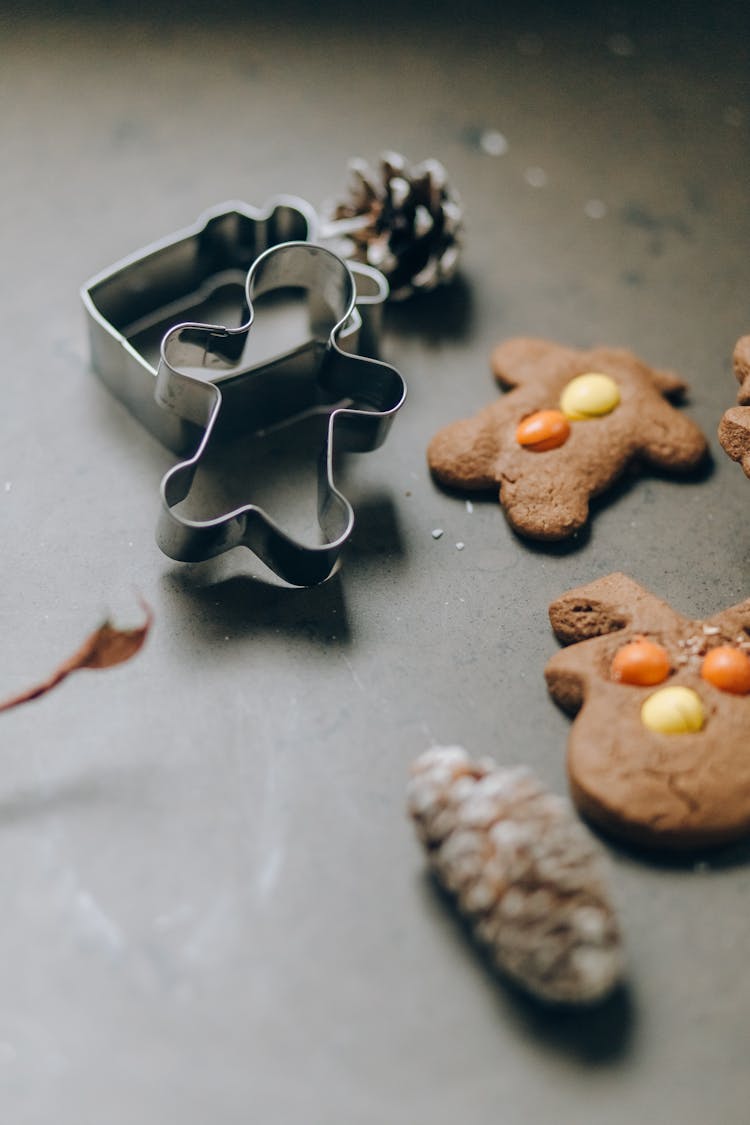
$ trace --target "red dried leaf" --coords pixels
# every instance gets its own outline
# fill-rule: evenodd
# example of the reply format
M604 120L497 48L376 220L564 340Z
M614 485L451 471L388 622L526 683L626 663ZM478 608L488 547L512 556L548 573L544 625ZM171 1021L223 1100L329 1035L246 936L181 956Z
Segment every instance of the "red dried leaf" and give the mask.
M153 621L153 613L150 607L143 599L139 599L145 615L144 625L124 631L116 628L107 620L87 638L81 647L46 679L39 684L5 701L0 703L0 712L9 710L21 704L37 699L57 686L73 672L80 669L101 669L111 667L127 661L137 654L145 641Z

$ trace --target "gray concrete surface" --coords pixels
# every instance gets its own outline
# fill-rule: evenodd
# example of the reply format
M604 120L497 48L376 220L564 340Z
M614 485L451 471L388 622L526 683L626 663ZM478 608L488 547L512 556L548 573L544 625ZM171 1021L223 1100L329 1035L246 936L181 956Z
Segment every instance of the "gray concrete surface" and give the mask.
M557 6L465 6L270 8L5 9L0 36L2 406L0 410L0 695L20 689L50 670L109 609L135 617L134 588L156 609L154 634L138 660L106 673L81 673L44 700L2 716L0 803L0 1119L4 1125L519 1125L629 1125L633 1120L744 1125L750 1120L748 849L737 848L699 867L662 865L609 849L630 961L628 990L588 1017L538 1013L490 977L428 881L402 805L408 761L432 742L461 742L476 752L531 764L551 787L563 792L567 721L547 699L541 671L555 646L545 606L566 588L621 568L686 612L706 615L750 593L750 484L717 447L715 425L736 394L729 363L735 337L750 330L748 21L742 7L625 5L568 15ZM462 279L452 290L390 311L384 350L409 379L410 399L385 448L346 468L359 522L342 571L320 589L279 590L245 554L203 568L172 565L152 542L158 482L171 459L91 377L78 286L92 274L227 197L258 203L281 191L319 202L341 188L347 156L390 149L443 159L466 204L468 235ZM435 428L493 398L486 356L496 339L518 333L622 344L683 373L693 388L688 408L712 436L714 471L693 484L652 477L624 483L573 549L544 551L516 540L493 501L466 506L432 486L423 450ZM487 129L507 137L508 152L493 157L479 143Z

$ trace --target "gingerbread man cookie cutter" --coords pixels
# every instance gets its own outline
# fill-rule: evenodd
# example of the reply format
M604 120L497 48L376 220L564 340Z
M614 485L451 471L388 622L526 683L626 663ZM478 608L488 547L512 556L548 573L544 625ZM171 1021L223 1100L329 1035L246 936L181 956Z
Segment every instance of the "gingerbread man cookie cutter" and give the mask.
M260 210L235 202L206 211L196 224L131 255L83 285L82 297L88 320L93 368L108 388L162 444L183 458L162 480L157 542L167 555L180 561L203 561L241 544L248 547L278 576L295 585L313 585L329 577L354 526L354 509L333 484L334 451L370 451L382 443L406 394L404 381L395 368L355 353L376 351L383 302L389 285L378 271L360 263L347 263L316 244L317 214L301 199L280 196ZM318 473L318 520L326 541L309 545L287 534L261 507L248 503L208 520L190 520L178 508L188 496L196 472L210 442L238 435L252 437L307 413L328 412L328 425ZM277 289L296 289L306 294L309 334L307 340L259 362L243 358L254 318L253 299ZM188 320L190 314L228 293L242 323L235 328ZM143 341L161 340L158 364L153 362Z
M549 607L552 630L565 647L550 660L544 672L552 699L574 718L568 742L567 768L573 798L580 812L607 833L637 845L667 850L690 850L727 843L750 833L750 758L746 749L750 720L750 598L703 621L690 621L624 574L613 574L565 593ZM637 649L662 650L664 664L637 657ZM740 666L741 677L726 670Z
M309 586L329 577L354 526L353 507L334 484L334 452L367 452L380 446L405 398L405 383L396 369L386 363L347 353L340 342L355 311L358 292L349 266L329 250L306 242L289 242L269 249L252 264L245 286L248 320L238 328L192 324L177 325L164 336L156 382L156 401L191 431L198 442L194 453L167 472L161 487L162 510L157 527L157 543L168 556L180 561L204 561L242 544L252 550L272 571L291 584ZM326 434L318 465L318 520L326 541L312 545L291 537L260 507L249 502L207 520L188 519L178 508L188 497L198 467L212 439L223 440L228 434L252 436L320 409L327 414ZM268 293L289 288L305 292L311 342L274 359L253 363L251 343L255 301Z
M231 305L237 324L245 318L248 310L243 305L245 280L250 266L266 249L290 241L315 242L321 225L312 205L295 196L276 196L260 209L232 200L205 211L193 225L169 235L132 254L88 280L80 290L88 325L92 367L105 385L161 443L180 456L193 450L194 435L181 419L162 410L155 401L159 344L165 332L181 322L195 319L199 311L218 302ZM376 354L383 305L388 296L388 283L379 271L362 263L348 264L356 283L356 308L338 336L339 345L349 351Z

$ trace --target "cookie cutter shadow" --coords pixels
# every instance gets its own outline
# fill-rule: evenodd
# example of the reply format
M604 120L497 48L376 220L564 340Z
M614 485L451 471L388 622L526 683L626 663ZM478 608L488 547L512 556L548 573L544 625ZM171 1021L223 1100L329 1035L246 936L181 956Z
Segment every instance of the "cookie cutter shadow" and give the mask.
M239 547L225 555L199 563L183 563L170 567L162 576L167 590L193 603L193 608L212 605L218 609L216 632L236 634L238 628L276 627L293 632L297 613L302 615L298 633L310 632L309 618L326 619L335 610L338 640L347 638L345 597L338 567L322 585L310 587L305 598L301 589L281 581L245 548ZM245 461L244 473L255 474L262 484L262 499L275 514L277 501L284 512L290 497L293 508L301 508L295 479L315 480L311 468L318 455L318 432L324 420L312 415L279 429L265 441L256 441L252 458L231 443L217 453L216 464L207 468L226 478L226 466L236 454ZM364 569L387 557L389 565L401 565L404 559L404 540L392 495L368 486L354 457L335 458L335 473L358 512L354 530L343 556ZM139 460L153 466L154 478L161 476L175 459L104 390L90 397L98 428L122 446L130 446ZM316 504L312 489L307 500L311 526ZM230 473L238 488L243 488L242 478ZM211 499L213 486L208 480L204 492ZM271 459L263 462L265 449ZM276 459L282 459L281 472Z
M418 291L406 300L399 302L388 302L384 312L384 331L389 338L413 340L416 333L428 346L447 340L460 342L469 338L473 325L474 313L472 288L467 279L459 273L449 282L427 292Z
M252 573L245 570L245 559L237 560L241 547L222 557L202 563L182 564L163 573L162 584L169 600L178 602L180 616L190 622L191 631L203 643L238 641L283 633L288 636L313 643L347 646L352 640L352 632L340 570L336 570L326 582L312 587L292 587L256 572ZM254 563L258 571L263 564Z
M354 630L341 566L323 583L310 587L295 587L282 582L248 552L239 547L224 555L201 563L176 565L162 575L162 583L171 600L179 599L182 614L204 641L222 643L279 633L315 644L347 646L353 642ZM393 498L386 493L364 492L356 498L358 521L345 553L350 581L364 580L368 569L379 566L386 556L390 567L403 565L406 555Z
M551 1050L562 1051L574 1057L583 1066L613 1065L623 1060L631 1049L636 1022L636 1010L632 989L625 983L619 984L607 999L595 1005L570 1006L547 1004L528 995L498 970L487 953L473 938L469 924L456 910L453 897L445 891L430 872L422 874L422 890L431 907L452 918L454 934L474 960L478 961L494 987L504 1018L510 1018L539 1043Z

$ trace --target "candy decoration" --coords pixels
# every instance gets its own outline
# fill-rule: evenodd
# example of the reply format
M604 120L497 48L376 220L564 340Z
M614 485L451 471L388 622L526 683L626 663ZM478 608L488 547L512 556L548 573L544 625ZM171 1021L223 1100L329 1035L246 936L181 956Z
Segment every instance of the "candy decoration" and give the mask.
M702 678L721 690L732 694L743 695L750 692L750 657L744 652L730 645L722 645L709 650L704 659L701 668Z
M490 760L473 760L463 748L436 747L421 755L413 765L407 803L435 876L456 901L457 907L501 970L534 997L549 1003L581 1005L602 1001L618 983L624 968L618 924L601 869L601 853L571 812L568 802L544 789L530 771L524 767L500 768Z
M705 712L702 701L696 692L684 686L674 685L659 690L647 698L641 709L641 720L648 729L658 733L694 733L701 730L705 721Z
M612 662L610 673L613 681L642 686L652 686L663 682L670 674L670 659L664 647L657 643L644 638L637 638L619 649Z
M570 435L570 425L566 417L561 411L554 409L547 409L538 411L524 418L519 424L516 431L516 441L522 446L534 452L542 452L556 448L564 444Z
M620 401L620 393L616 381L609 376L599 373L586 373L573 378L563 390L560 401L560 408L567 418L573 421L583 421L602 416L612 412Z

